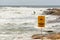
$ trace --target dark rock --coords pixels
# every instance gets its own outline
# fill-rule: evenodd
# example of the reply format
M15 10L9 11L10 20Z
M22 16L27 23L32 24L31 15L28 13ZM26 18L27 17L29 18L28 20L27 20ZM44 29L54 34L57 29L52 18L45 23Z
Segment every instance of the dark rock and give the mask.
M36 34L32 35L32 38L35 39L40 39L44 37L43 35L39 34Z
M47 11L44 11L42 15L44 14L45 15L55 15L59 16L60 14L60 9L54 8L52 9L47 9Z

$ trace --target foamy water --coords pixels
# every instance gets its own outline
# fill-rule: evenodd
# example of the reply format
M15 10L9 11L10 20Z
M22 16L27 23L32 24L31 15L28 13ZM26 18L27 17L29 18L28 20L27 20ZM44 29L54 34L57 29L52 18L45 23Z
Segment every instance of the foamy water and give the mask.
M0 40L34 40L36 39L33 39L30 37L34 34L39 34L41 33L41 29L39 27L38 29L37 22L37 16L41 15L43 11L44 11L48 8L34 8L20 7L0 7ZM57 18L57 16L45 15L46 17L46 25L44 29L43 27L43 31L45 30L52 30L56 32L56 31L60 32L60 31L57 30L57 28L53 28L52 26L59 25L60 23L53 23L55 24L51 23L47 23L49 19L50 20L53 20ZM44 34L48 34L45 32L42 33ZM41 39L37 39L36 40L40 40ZM33 13L36 12L35 14ZM49 29L49 28L50 28L51 29ZM36 33L36 32L37 32L38 33ZM46 38L46 40L47 40L47 39Z

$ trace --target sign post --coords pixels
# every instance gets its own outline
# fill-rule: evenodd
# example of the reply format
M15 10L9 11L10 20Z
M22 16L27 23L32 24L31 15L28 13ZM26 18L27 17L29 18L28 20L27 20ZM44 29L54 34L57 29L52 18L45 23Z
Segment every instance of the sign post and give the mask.
M42 28L45 27L45 16L38 16L38 27L41 28L41 35L43 35L42 32ZM43 40L43 37L40 39Z

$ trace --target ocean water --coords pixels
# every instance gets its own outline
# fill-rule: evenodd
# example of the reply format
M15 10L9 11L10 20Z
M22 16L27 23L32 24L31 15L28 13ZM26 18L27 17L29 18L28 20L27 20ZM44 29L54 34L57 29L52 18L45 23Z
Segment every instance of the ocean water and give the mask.
M0 7L0 40L34 40L36 39L32 39L32 35L37 34L41 34L41 28L38 28L37 23L37 17L41 15L42 15L43 11L44 11L49 8L35 8L21 7ZM58 18L58 16L47 15L43 15L46 16L46 24L44 28L43 29L42 27L43 31L42 33L44 34L48 34L48 33L44 31L51 30L55 32L59 32L60 32L60 31L57 30L59 29L60 30L59 28L60 24L60 23L57 22L53 23L48 23L48 21L52 20L56 20L54 19ZM35 40L39 40L41 39L37 39ZM34 13L35 11L35 15ZM37 33L36 34L36 32L37 32ZM46 40L47 40L47 39L46 38Z

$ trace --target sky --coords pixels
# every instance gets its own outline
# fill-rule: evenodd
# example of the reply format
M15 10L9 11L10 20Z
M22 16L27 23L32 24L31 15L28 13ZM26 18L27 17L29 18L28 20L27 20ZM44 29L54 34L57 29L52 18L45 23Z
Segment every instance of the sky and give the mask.
M60 0L0 0L0 5L60 5Z

